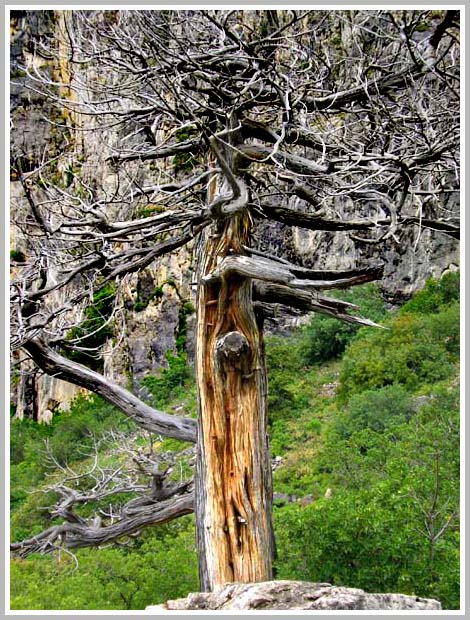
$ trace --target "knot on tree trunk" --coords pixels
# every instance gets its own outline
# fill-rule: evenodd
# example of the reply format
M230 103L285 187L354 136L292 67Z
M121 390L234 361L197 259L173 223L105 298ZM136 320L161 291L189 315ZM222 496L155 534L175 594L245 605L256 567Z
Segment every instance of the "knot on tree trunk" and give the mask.
M237 331L232 331L225 334L217 339L215 349L217 361L221 364L231 366L235 368L240 368L243 366L250 348L248 341L244 335Z

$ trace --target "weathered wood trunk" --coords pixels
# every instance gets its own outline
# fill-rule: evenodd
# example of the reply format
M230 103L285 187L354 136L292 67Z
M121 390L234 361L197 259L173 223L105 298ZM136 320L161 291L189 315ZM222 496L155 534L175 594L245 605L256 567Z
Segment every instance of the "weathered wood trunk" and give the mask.
M271 467L266 429L266 380L262 336L252 306L252 281L248 278L232 273L202 284L201 279L211 273L224 257L233 252L243 253L243 246L249 242L249 215L241 214L214 225L202 241L199 259L199 276L197 344L197 375L199 396L198 451L197 463L196 504L197 536L200 569L201 588L206 591L226 582L255 582L270 579L274 545L271 518L272 496Z

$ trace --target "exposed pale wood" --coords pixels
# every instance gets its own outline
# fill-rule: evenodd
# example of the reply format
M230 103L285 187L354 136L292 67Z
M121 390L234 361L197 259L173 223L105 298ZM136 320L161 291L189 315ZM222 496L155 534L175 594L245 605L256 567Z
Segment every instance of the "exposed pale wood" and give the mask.
M372 327L383 327L368 319L348 312L360 310L357 306L353 304L339 300L321 297L311 291L299 289L281 285L271 284L259 281L254 281L254 297L260 306L264 316L276 316L276 309L274 304L279 304L300 310L304 312L316 312L339 319L345 322Z
M307 175L326 174L332 172L334 168L329 164L320 164L306 158L284 152L275 152L272 148L264 146L256 145L240 144L235 148L254 161L261 161L271 165L276 164L280 164L286 169L299 174Z
M372 219L358 219L344 220L328 218L323 214L304 212L280 205L264 204L256 207L254 214L261 213L273 220L289 225L312 230L335 231L373 231L382 227L391 226L393 221L389 218ZM453 220L435 220L428 218L420 218L416 216L399 216L396 222L402 225L417 225L425 228L429 228L446 234L456 239L460 239L460 226ZM297 185L293 190L299 197L315 205L316 201L313 195L304 187Z
M377 279L381 274L381 269L370 268L362 270L354 270L350 272L328 272L324 274L317 270L312 270L297 266L283 263L266 258L258 257L254 258L241 255L229 255L222 259L214 270L203 278L206 283L225 277L232 273L237 273L245 277L269 282L275 284L287 285L296 288L321 290L343 288Z
M201 141L198 139L191 139L176 144L165 146L152 150L146 150L143 152L136 152L124 153L107 158L109 163L114 164L125 161L130 161L141 160L141 161L165 158L178 154L198 151L201 147Z
M272 484L266 425L266 378L261 337L252 305L252 286L251 279L233 272L216 282L212 281L200 286L198 295L197 372L199 395L199 421L198 466L196 479L198 548L201 559L201 588L208 590L228 581L250 582L263 580L272 575L273 538L271 520ZM231 251L241 251L249 236L249 220L247 215L241 215L226 221L222 229L207 236L200 264L201 279L213 270L219 261Z

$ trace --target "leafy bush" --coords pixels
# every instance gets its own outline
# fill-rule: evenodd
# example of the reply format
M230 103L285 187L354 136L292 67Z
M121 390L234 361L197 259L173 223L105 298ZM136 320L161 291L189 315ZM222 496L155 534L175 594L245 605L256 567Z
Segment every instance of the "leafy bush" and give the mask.
M306 363L311 364L321 363L338 357L343 353L347 345L358 331L357 326L349 323L344 323L332 318L331 319L320 315L316 315L304 331L305 339L302 344L302 353Z
M322 581L379 592L395 591L440 599L444 608L454 609L459 607L459 548L458 523L459 481L459 413L458 390L444 384L434 389L407 422L396 416L389 418L388 429L380 433L360 428L346 440L338 440L338 436L330 435L322 451L323 465L328 462L331 469L328 478L323 478L324 485L332 490L331 497L318 499L308 506L293 504L275 510L275 527L278 547L277 578ZM443 528L442 537L431 538Z
M366 429L381 433L400 423L409 420L414 411L413 400L402 386L397 384L383 387L376 390L367 390L351 397L346 407L335 420L333 424L336 432L341 439L346 439L352 436L355 432Z
M371 592L394 592L440 599L445 610L459 608L459 589L458 538L453 530L439 542L432 563L427 542L421 534L422 515L409 496L402 493L395 480L380 482L368 491L339 491L328 499L321 499L306 507L295 504L275 509L275 527L278 551L276 566L276 579L296 579L362 588Z
M415 294L413 298L403 305L401 309L401 313L412 313L429 314L439 312L443 307L460 300L460 276L459 272L450 272L443 275L440 280L430 279L426 282L425 288Z
M61 411L53 417L52 426L53 432L48 441L51 450L59 463L63 464L85 458L93 442L93 436L98 436L111 429L129 430L134 428L133 423L118 409L103 399L97 396L87 396L79 395L73 400L69 411Z
M168 350L166 357L168 364L168 368L162 368L157 376L147 376L142 381L142 385L146 387L153 396L154 406L161 407L167 404L185 384L191 376L190 370L185 352L174 355Z
M10 423L10 506L13 511L27 498L32 488L41 481L46 470L44 455L44 441L50 437L52 433L51 427L44 425L40 425L29 419L13 419Z
M18 464L26 460L31 447L42 441L52 434L52 428L47 425L39 424L28 418L21 419L12 419L10 422L10 464Z
M431 282L416 304L405 304L398 314L385 320L388 330L360 329L352 339L340 364L340 393L311 408L321 423L319 439L311 438L306 446L296 445L292 427L306 426L304 410L296 409L293 417L288 417L288 407L294 405L298 386L311 379L311 393L319 392L312 370L300 366L305 359L302 340L307 330L296 336L290 354L288 341L279 348L279 372L287 373L288 380L277 379L284 391L274 396L274 428L282 422L285 426L284 463L274 473L274 488L288 494L312 494L314 502L306 507L297 503L275 508L275 525L278 553L276 578L322 581L376 591L394 591L438 598L445 608L454 609L459 607L459 555L458 518L459 456L458 391L455 386L458 375L459 315L454 277L436 287ZM442 536L433 542L423 522L426 517L430 531L438 532L448 523ZM287 362L296 359L296 372ZM310 407L317 400L310 395ZM323 497L329 488L332 497Z
M323 385L334 380L336 372L334 362L320 368L310 368L304 364L304 359L301 354L302 334L298 332L289 338L270 337L266 339L266 354L268 377L268 422L272 455L282 455L294 445L304 446L309 441L315 441L321 432L323 422L317 417L323 406L326 397L322 395Z
M13 250L10 250L10 261L19 262L25 262L26 260L26 255L21 251L15 249L11 249Z
M78 395L71 404L69 411L58 411L54 416L51 426L39 424L29 419L11 421L10 430L10 452L11 506L14 510L27 498L32 488L42 481L48 467L45 446L46 439L57 461L62 464L86 458L86 454L93 442L93 433L97 436L112 428L124 430L133 428L132 423L117 409L99 397Z
M175 341L175 345L177 350L180 355L184 355L184 351L186 343L187 337L187 325L188 317L195 312L195 309L191 302L183 300L180 304L178 315L178 319L177 334Z
M434 383L451 376L454 371L454 365L458 358L459 340L459 306L454 303L437 313L428 315L404 313L388 323L389 329L382 331L361 330L354 342L350 345L344 356L340 380L341 384L340 391L343 397L369 389L380 388L387 385L400 384L411 390L424 383Z
M266 352L269 380L269 424L272 452L284 456L274 475L275 490L299 496L310 495L314 503L304 506L297 502L274 510L277 545L276 577L328 582L375 591L395 591L440 599L444 608L455 609L459 604L459 544L458 531L459 467L458 374L459 332L458 289L454 276L435 285L430 282L418 301L412 300L385 321L388 330L364 328L351 333L331 328L335 321L321 318L288 338L267 337ZM78 571L66 554L60 563L53 557L33 557L12 562L12 609L137 609L198 590L192 519L187 518L145 531L127 547L77 551ZM49 514L40 508L50 502L43 494L30 492L44 478L43 439L47 437L63 461L82 458L90 433L129 422L114 409L99 399L78 398L69 414L60 412L50 429L28 422L12 424L12 493L15 499L12 527L17 539L45 528ZM153 395L156 406L171 407L179 397L194 408L195 389L183 349L187 308L180 311L183 342L176 355L168 352L168 367L143 382ZM374 315L375 292L371 289L371 309L357 298L349 300L360 304L364 315L378 322L383 319L381 300ZM167 438L157 446L161 451L182 449L181 442ZM426 529L425 514L430 528L437 532L448 522L442 537L432 543ZM318 365L318 360L336 355L342 346L347 346L343 359ZM359 288L353 292L368 298ZM331 489L331 497L325 497L325 489ZM339 395L334 393L340 378Z
M138 543L128 548L85 549L77 550L78 568L69 556L65 554L59 558L48 556L32 556L26 560L12 560L11 565L11 609L18 610L121 610L144 609L147 605L161 603L170 598L181 597L199 589L198 583L193 522L191 518L180 519L176 527L156 528L147 532Z
M358 325L344 322L316 313L310 323L302 329L300 352L306 365L321 363L339 357L344 351L359 329ZM359 306L359 312L365 317L376 322L382 320L386 314L383 300L376 286L372 284L368 284L338 293L336 297Z

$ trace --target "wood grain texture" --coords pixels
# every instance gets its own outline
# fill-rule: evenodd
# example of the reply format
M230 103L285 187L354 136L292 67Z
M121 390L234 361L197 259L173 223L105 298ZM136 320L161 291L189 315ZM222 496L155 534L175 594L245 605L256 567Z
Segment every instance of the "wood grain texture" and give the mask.
M233 272L216 280L211 280L200 286L198 301L198 335L197 373L199 393L199 426L196 516L198 521L198 550L201 557L201 587L207 591L227 581L254 582L270 578L273 552L273 538L271 520L272 488L268 442L266 431L266 373L263 356L263 345L253 308L251 278ZM206 239L200 265L201 279L208 274L231 252L241 252L249 237L249 217L245 214L230 218L217 233L216 225Z

